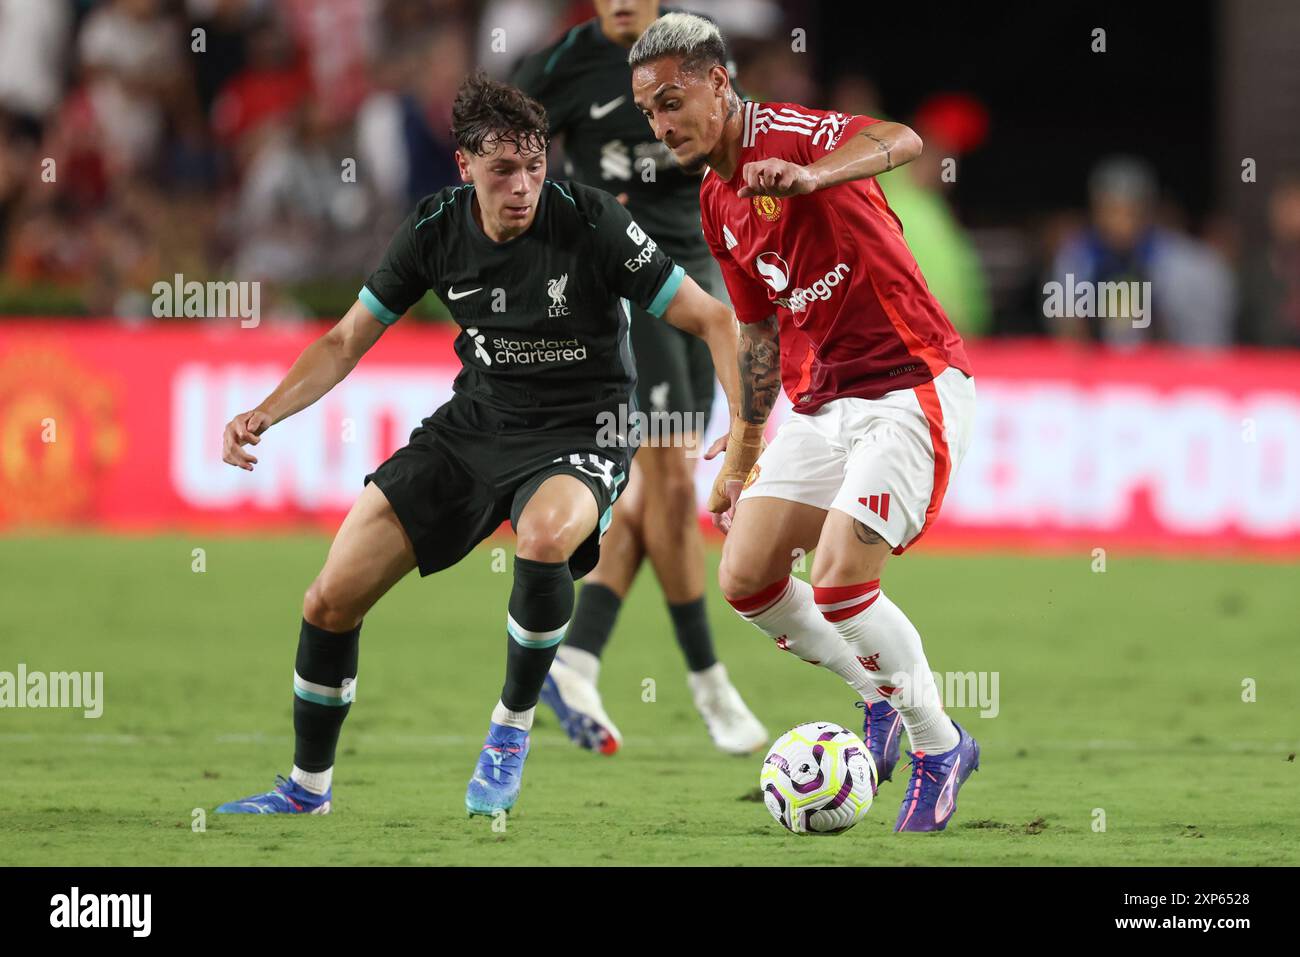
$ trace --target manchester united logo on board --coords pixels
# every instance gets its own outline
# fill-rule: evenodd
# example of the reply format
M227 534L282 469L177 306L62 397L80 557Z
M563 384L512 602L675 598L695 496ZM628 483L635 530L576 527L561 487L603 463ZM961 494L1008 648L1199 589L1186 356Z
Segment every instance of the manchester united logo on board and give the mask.
M755 212L768 222L774 222L780 217L782 206L780 199L770 196L755 196L752 200Z
M86 368L55 345L18 342L9 343L11 348L0 362L0 527L10 523L40 523L64 521L84 517L103 473L119 458L125 441L118 424L117 395L109 381Z

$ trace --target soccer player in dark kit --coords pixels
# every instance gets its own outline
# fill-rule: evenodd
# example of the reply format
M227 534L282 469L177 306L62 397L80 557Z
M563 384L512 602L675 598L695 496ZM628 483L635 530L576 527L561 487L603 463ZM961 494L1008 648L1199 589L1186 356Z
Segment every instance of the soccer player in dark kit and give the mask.
M462 364L451 399L413 431L408 442L372 473L333 541L324 566L306 593L294 675L295 754L292 772L270 791L221 805L219 813L329 813L336 744L355 695L360 627L367 610L413 567L424 577L458 562L508 518L517 535L513 588L508 601L505 682L465 796L471 815L510 811L518 798L535 705L574 608L574 582L595 566L614 502L625 484L636 436L608 428L611 422L631 422L635 373L628 341L629 303L707 342L733 410L737 407L736 322L730 309L707 294L660 250L612 195L580 185L546 180L547 118L542 106L515 88L477 74L464 82L454 106L452 127L463 184L422 199L400 229L344 319L304 351L278 387L256 408L233 417L224 434L224 461L251 470L258 460L243 447L258 444L269 427L315 402L343 379L389 326L431 289L439 293L461 330L454 345Z
M714 366L704 342L639 312L634 303L631 339L638 372L638 406L656 426L637 453L627 492L616 507L600 561L580 590L573 620L542 693L542 701L554 708L571 740L583 747L609 756L617 752L622 738L598 691L599 667L623 600L644 561L654 569L686 664L692 699L718 749L745 755L768 745L768 733L743 700L714 649L705 600L705 549L698 520L692 449L698 448L714 402ZM551 133L562 140L568 176L616 195L652 238L707 291L722 295L722 281L701 230L699 196L702 166L686 170L651 132L633 101L627 50L662 13L659 0L595 0L595 17L571 29L557 42L522 61L512 81L546 107Z

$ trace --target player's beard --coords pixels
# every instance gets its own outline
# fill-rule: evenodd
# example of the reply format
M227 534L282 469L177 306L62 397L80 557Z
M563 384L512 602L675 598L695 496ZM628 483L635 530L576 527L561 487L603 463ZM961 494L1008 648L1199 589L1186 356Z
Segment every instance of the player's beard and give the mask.
M693 157L687 162L679 164L681 170L688 175L695 176L702 175L707 165L707 158L702 155L698 157Z

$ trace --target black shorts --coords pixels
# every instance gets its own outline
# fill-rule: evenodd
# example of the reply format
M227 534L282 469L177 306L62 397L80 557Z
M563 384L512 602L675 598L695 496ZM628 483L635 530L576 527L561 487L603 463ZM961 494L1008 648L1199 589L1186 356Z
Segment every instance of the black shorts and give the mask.
M528 501L546 479L557 474L570 474L584 482L595 497L600 518L596 529L574 552L568 562L575 580L584 576L598 564L600 539L611 521L613 503L626 484L632 449L602 448L591 429L564 429L508 434L486 432L455 398L413 430L407 445L396 451L363 481L375 483L385 495L414 547L420 573L423 577L456 564L508 519L514 528Z
M710 353L704 341L672 326L631 304L631 343L637 371L637 406L642 413L677 413L660 424L657 435L678 434L682 425L688 431L704 432L711 414L715 392L715 374ZM726 301L726 295L716 263L705 249L702 255L673 257L706 292Z

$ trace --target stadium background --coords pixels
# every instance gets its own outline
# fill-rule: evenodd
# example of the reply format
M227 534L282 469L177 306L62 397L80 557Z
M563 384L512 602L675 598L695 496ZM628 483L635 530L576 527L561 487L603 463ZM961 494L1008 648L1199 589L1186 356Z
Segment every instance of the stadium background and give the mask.
M1121 684L1159 688L1147 719L1181 730L1173 777L1209 752L1279 763L1297 746L1294 559L1300 554L1300 131L1300 7L1282 0L1156 4L873 5L755 0L702 0L687 6L720 22L749 95L901 119L921 132L926 156L881 180L930 283L970 345L982 403L974 447L927 542L892 570L900 592L940 606L921 628L968 668L988 667L979 650L1035 679L988 737L1014 756L1041 740L1118 760L1119 780L1141 780L1142 717L1128 709L1099 726L1076 695L1118 692L1111 666L1139 669ZM0 0L0 597L0 667L93 668L162 710L111 703L94 736L59 715L0 713L0 748L28 773L8 777L11 798L39 793L66 764L151 768L129 739L190 756L203 741L236 750L203 760L203 779L175 784L197 806L246 791L247 762L283 753L283 680L297 601L365 473L450 391L453 331L433 294L388 334L337 392L272 432L252 476L220 463L221 425L267 393L301 348L342 313L413 200L456 179L447 127L456 85L476 65L505 78L518 59L591 15L590 3L526 0ZM388 602L393 646L433 658L428 630L464 633L450 659L468 662L488 695L499 665L496 626L505 586L483 567L401 587ZM719 641L771 729L809 719L809 700L830 690L773 653L715 606ZM1075 278L1151 280L1154 320L1148 329L1047 317L1043 284ZM259 282L262 314L254 327L233 318L153 318L154 287L183 280ZM652 584L643 579L613 656L626 655L625 678L680 669ZM190 702L180 691L150 696L154 681L231 684L246 725L206 712L207 736L182 730ZM416 750L428 745L429 714L402 715L393 701L353 723L383 779L394 720ZM1241 681L1267 674L1290 705L1263 703L1241 724ZM704 743L688 712L671 712L671 733L645 718L643 740ZM447 709L473 738L482 703L467 697ZM1006 826L1031 835L1034 813L1011 801ZM134 860L92 816L109 860ZM1097 250L1124 262L1121 271L1086 273ZM1294 798L1294 783L1265 776L1260 793ZM448 745L453 786L465 757ZM128 807L131 784L104 785ZM200 592L195 582L225 576L219 591ZM1160 862L1162 835L1140 850Z

